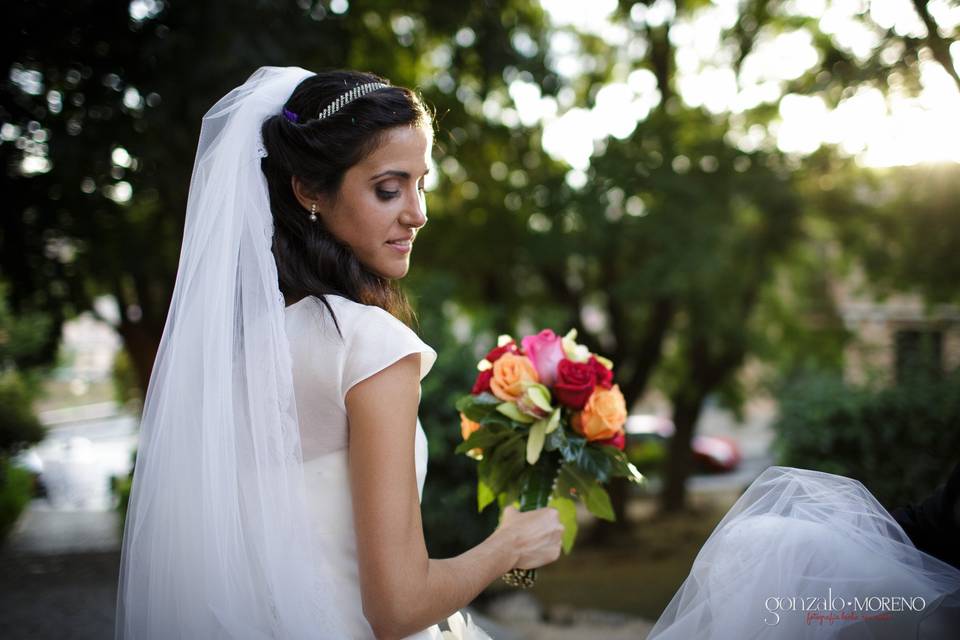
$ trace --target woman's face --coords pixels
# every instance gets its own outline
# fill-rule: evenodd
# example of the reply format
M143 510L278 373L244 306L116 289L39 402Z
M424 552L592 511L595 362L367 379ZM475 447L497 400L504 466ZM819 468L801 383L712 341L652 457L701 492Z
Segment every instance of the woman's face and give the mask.
M408 271L413 242L419 230L427 221L423 187L428 168L433 133L424 127L394 127L385 132L382 143L374 152L346 171L337 199L311 199L303 194L298 181L294 180L294 189L300 202L309 210L311 202L317 201L317 215L336 238L351 247L360 262L369 270L386 278L395 279L403 277Z

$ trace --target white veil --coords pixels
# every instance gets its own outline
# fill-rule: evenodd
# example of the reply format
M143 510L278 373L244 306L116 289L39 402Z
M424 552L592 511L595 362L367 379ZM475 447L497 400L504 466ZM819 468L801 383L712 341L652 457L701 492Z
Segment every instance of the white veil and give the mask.
M758 477L719 523L698 554L687 577L648 636L649 640L711 640L716 638L798 640L953 640L960 637L960 571L918 550L896 522L860 482L845 477L802 469L771 466Z
M259 165L264 152L259 128L266 118L279 113L293 90L311 72L298 68L263 67L216 103L204 116L187 205L184 237L174 292L147 394L122 550L116 629L116 638L295 638L342 637L327 573L315 570L318 550L309 545L301 453L288 342L284 325L284 302L271 249L273 229L266 182Z

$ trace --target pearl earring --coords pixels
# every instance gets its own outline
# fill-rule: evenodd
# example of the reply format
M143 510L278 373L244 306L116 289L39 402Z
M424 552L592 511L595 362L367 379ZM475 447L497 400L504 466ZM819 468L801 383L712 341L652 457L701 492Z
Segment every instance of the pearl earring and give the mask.
M317 205L315 202L311 204L310 214L309 218L311 222L316 222L317 220Z

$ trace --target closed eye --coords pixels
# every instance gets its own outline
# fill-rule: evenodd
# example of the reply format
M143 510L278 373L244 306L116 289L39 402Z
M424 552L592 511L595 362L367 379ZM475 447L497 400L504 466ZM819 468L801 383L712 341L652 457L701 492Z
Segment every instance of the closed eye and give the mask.
M379 187L376 191L378 197L383 200L391 200L399 196L401 192L400 190L395 190L379 189ZM417 186L418 192L425 193L426 191L424 182L420 181Z

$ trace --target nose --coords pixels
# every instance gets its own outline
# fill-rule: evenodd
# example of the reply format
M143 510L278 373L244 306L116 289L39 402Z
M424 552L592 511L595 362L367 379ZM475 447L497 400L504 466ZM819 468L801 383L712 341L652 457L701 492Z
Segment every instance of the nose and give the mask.
M417 190L413 196L408 201L401 214L400 222L405 225L412 228L419 228L425 225L427 221L426 208L426 202L424 192Z

